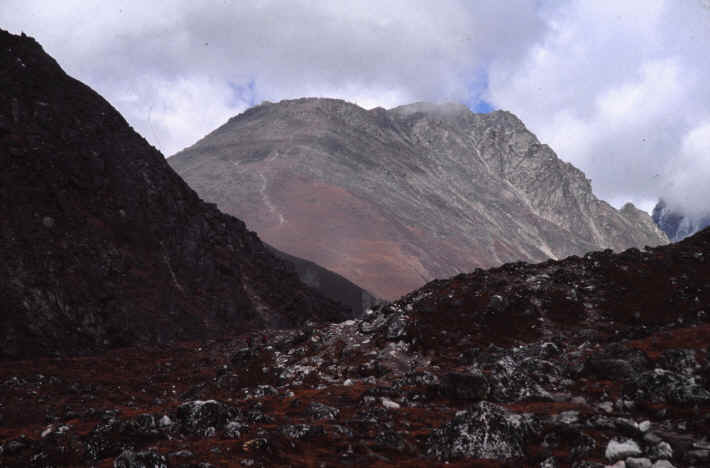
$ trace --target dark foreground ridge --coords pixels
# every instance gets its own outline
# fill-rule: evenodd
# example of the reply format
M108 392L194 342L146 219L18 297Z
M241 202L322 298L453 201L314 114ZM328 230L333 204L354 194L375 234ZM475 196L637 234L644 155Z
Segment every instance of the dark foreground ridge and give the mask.
M105 356L0 363L0 462L1 466L201 467L375 466L546 467L710 467L710 319L710 228L677 244L616 254L607 251L538 264L515 263L431 283L390 305L377 307L361 319L323 325L311 324L296 330L269 329L228 339L183 343L169 349L127 348Z
M0 264L0 358L65 353L87 353L94 350L143 343L164 343L265 326L293 326L310 319L346 319L351 313L301 284L292 267L275 257L240 220L220 213L215 206L203 203L167 164L162 155L129 127L120 114L90 88L66 75L33 39L0 33Z

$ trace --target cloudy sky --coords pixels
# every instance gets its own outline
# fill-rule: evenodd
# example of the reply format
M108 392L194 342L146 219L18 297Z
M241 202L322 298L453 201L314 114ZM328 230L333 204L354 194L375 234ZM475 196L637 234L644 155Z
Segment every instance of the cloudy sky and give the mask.
M543 143L548 143L561 158L581 168L592 180L596 195L618 206L629 200L648 210L660 196L690 212L710 211L710 0L598 0L578 1L526 0L348 1L192 0L60 1L1 0L0 27L35 37L66 71L93 87L111 102L141 134L168 156L190 145L234 115L259 102L306 96L341 97L367 108L393 106L421 100L464 102L474 110L506 109L518 115Z

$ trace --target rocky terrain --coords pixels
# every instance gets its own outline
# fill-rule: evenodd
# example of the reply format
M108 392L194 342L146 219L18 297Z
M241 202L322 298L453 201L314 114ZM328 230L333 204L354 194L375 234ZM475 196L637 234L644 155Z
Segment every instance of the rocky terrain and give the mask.
M653 209L652 215L652 219L671 241L679 241L709 226L710 226L710 216L688 216L677 210L674 210L668 206L664 200L660 200Z
M262 326L293 326L310 319L344 319L359 314L327 299L300 282L292 266L278 258L239 220L221 213L215 206L203 202L166 163L163 156L130 128L123 118L101 97L81 83L67 76L33 39L0 33L0 252L0 358L63 353L89 353L96 350L141 343L158 343L199 338Z
M41 359L0 363L0 464L5 467L50 466L150 467L431 466L530 467L705 467L710 465L710 237L708 229L675 245L616 253L606 251L537 264L513 263L429 283L392 304L377 307L362 318L333 324L310 323L297 330L267 329L225 339L182 343L173 347L133 347L94 357Z
M376 304L360 318L300 283L296 271L237 220L200 201L156 152L97 94L63 73L32 39L0 33L0 268L0 467L84 467L145 468L407 466L686 468L710 465L710 228L675 244L616 253L608 250L535 264L517 262L433 281L389 304ZM644 219L630 206L619 215ZM305 276L318 274L295 261Z
M191 147L169 158L168 162L205 199L216 203L222 210L240 217L266 241L282 251L310 260L340 274L381 298L394 299L433 279L516 260L539 261L606 248L619 249L665 244L668 240L647 214L629 204L619 211L594 196L589 182L581 171L560 160L548 146L540 143L512 113L501 111L476 115L463 105L418 103L387 110L378 108L368 111L344 101L328 99L300 99L257 106L235 117Z

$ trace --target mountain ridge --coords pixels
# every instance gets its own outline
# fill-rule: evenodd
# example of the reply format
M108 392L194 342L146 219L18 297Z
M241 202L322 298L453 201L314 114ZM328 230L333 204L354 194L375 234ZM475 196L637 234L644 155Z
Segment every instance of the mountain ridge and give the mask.
M415 103L388 110L377 108L366 110L346 101L324 98L301 98L256 106L233 118L191 146L167 160L203 198L216 202L224 210L241 217L270 243L282 250L325 266L384 298L395 298L431 279L516 260L539 261L609 247L619 250L632 246L659 245L668 239L642 212L617 210L593 196L590 180L570 164L560 160L548 146L540 143L518 118L506 110L476 115L460 104Z

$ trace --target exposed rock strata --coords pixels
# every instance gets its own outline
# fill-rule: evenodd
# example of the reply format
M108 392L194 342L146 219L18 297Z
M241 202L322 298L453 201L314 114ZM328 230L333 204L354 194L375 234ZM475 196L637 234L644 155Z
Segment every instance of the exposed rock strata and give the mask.
M257 106L236 117L189 148L167 160L201 196L242 219L272 245L284 251L311 260L342 275L380 297L393 299L433 279L516 260L539 261L604 248L621 249L667 243L667 238L644 213L629 205L618 211L594 197L589 180L579 170L557 158L552 149L538 141L512 113L502 111L474 115L465 106L418 103L389 110L378 108L368 111L343 101L328 99L301 99Z

